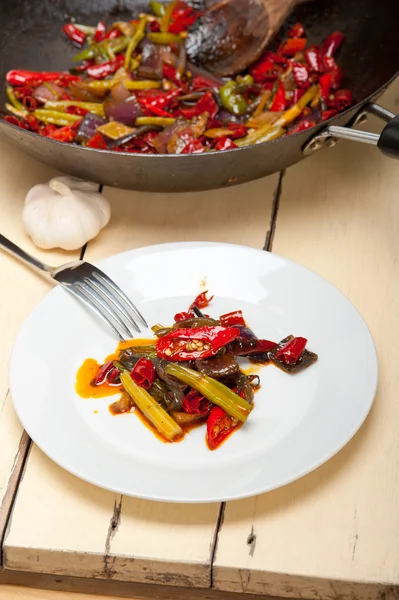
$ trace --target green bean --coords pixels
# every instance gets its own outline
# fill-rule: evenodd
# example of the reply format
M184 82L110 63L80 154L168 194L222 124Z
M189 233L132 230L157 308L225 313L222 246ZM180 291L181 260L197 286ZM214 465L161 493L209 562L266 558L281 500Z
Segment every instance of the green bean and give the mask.
M250 404L232 391L228 387L212 378L180 365L172 363L168 363L164 369L169 374L189 385L200 393L211 402L219 406L224 410L232 417L242 422L245 422L252 408Z
M175 118L161 117L138 117L135 121L135 125L139 126L142 125L154 125L163 126L165 127L174 123L176 120Z
M135 383L130 376L125 370L120 376L123 387L143 414L166 439L172 441L177 437L181 436L183 432L179 425L173 419L146 390Z

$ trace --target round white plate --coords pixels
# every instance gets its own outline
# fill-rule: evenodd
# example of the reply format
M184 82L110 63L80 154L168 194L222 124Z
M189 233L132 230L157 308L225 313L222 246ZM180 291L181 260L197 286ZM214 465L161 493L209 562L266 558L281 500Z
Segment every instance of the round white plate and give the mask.
M177 243L150 247L131 251L108 258L99 264L128 294L145 316L149 324L172 322L174 314L187 308L204 283L215 297L208 311L215 316L241 308L248 323L259 337L277 341L289 334L307 337L309 349L319 354L318 363L295 375L288 375L272 365L260 369L261 389L256 395L254 408L246 424L213 453L206 448L204 427L193 430L181 443L163 444L132 413L113 417L107 410L112 399L81 399L74 390L76 373L85 358L92 357L101 362L118 344L110 332L75 299L59 287L51 291L34 309L21 328L12 353L10 378L13 401L20 420L33 440L51 459L70 472L96 485L118 492L147 499L177 502L206 502L236 499L258 494L286 484L308 473L329 459L349 441L363 423L372 405L377 385L377 357L371 334L357 310L336 288L314 273L274 254L239 246L211 243Z

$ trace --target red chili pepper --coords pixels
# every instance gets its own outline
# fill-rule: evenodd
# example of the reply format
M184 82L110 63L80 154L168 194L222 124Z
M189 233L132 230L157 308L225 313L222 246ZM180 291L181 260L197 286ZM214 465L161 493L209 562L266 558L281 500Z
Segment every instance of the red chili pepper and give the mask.
M69 106L67 107L66 107L65 111L70 114L74 114L78 115L83 116L89 112L88 110L80 107L74 106Z
M18 99L21 99L26 96L32 96L34 90L32 87L28 86L20 86L22 87L18 87L15 91L15 94Z
M69 24L64 25L62 29L65 35L79 47L83 46L87 36L88 35L81 30L72 23L67 23Z
M110 33L106 34L106 39L115 39L120 37L121 36L121 32L117 29L112 29Z
M149 90L137 92L136 96L139 103L142 108L150 111L158 116L172 116L163 109L170 107L174 99L181 94L181 89L174 89L167 92L156 90ZM164 114L159 114L160 112L164 112Z
M65 83L81 79L77 76L62 72L40 72L21 70L11 70L6 75L7 82L14 86L24 86L27 84L39 84L45 81L50 81L61 80Z
M29 111L33 111L37 109L38 105L38 103L36 99L31 96L24 96L22 102L23 105L25 109Z
M287 67L289 62L287 58L277 53L272 52L268 51L267 55L273 62L280 65L284 67Z
M333 103L335 108L340 112L352 105L353 101L352 91L345 89L339 89L335 94Z
M124 55L120 55L116 56L116 58L110 61L88 67L87 73L91 78L100 80L105 78L105 77L114 73L123 65L124 61Z
M305 88L295 88L292 95L291 102L292 105L295 105L303 95L305 91Z
M291 364L296 363L299 359L304 351L307 343L307 339L300 337L295 337L288 342L277 351L274 355L275 359Z
M271 58L270 54L272 53L268 52L250 68L250 73L254 79L258 83L263 83L267 81L275 81L282 74L283 70L281 64L276 64L276 61ZM284 63L286 62L284 58Z
M247 126L243 124L229 123L227 127L231 130L231 134L228 136L232 139L237 139L243 137L247 134L248 130Z
M241 310L236 310L238 311L231 312L220 316L220 322L222 326L229 327L237 325L241 325L245 326L245 321Z
M99 21L96 27L96 29L94 35L94 41L98 43L99 42L101 42L106 39L106 25L104 21Z
M52 124L50 124L43 126L39 127L38 134L44 137L50 137L50 136L53 132L57 130L57 128L56 126Z
M277 112L283 111L285 110L287 105L287 101L285 97L285 89L283 83L280 81L270 109L270 111Z
M107 377L111 372L114 368L114 364L113 361L108 361L108 362L102 365L95 378L91 381L91 385L95 386L99 386L103 384L107 381Z
M237 425L229 415L221 408L217 406L214 406L209 415L207 421L207 442L210 450L215 450L221 443L224 440L236 429Z
M219 109L217 104L214 99L212 92L207 91L200 99L195 106L188 108L179 110L179 114L182 114L185 118L190 119L201 115L206 112L209 114L210 118L214 118L217 113Z
M197 296L189 307L187 312L192 312L195 306L196 307L200 309L205 308L210 304L210 303L214 297L214 295L207 299L208 290L203 292L202 292Z
M102 135L98 132L97 132L87 141L86 146L90 148L101 149L106 149L107 147L106 143Z
M172 33L177 34L188 29L197 19L201 13L194 13L189 16L184 17L177 19L170 24L168 28L168 32Z
M321 61L319 46L313 45L306 49L304 53L306 61L312 70L318 73L322 71L322 59Z
M73 142L75 138L76 134L76 128L70 126L65 126L57 129L51 132L46 137L63 142Z
M27 114L29 115L26 115L25 120L31 130L37 132L39 129L40 125L38 119L31 114Z
M331 110L326 110L321 113L322 119L322 121L325 121L337 115L338 114L337 110L333 109L329 109Z
M287 133L287 135L292 135L296 133L298 133L316 125L316 121L305 117L299 122L290 129Z
M153 363L149 359L145 358L140 358L131 371L130 376L135 383L140 386L148 390L154 382L156 378L156 372Z
M337 31L329 35L323 43L320 49L322 56L334 56L337 50L344 40L344 36L341 32Z
M14 125L23 129L29 130L30 129L28 125L13 115L7 115L2 119L8 123Z
M193 90L197 90L205 88L220 88L222 84L223 83L219 83L215 80L208 79L202 75L198 75L194 77L192 81L191 86Z
M183 411L189 414L201 414L205 416L209 413L211 407L211 403L207 400L196 390L192 389L184 398L183 403Z
M294 62L292 68L292 72L294 80L297 86L302 87L308 86L309 82L309 67L305 64L300 63L298 62Z
M222 136L218 138L217 139L215 146L214 145L215 150L220 151L232 149L238 147L230 138L225 136Z
M193 139L189 140L187 144L186 144L181 152L181 154L201 153L205 151L205 148L199 139L197 139L191 138Z
M306 46L307 42L307 38L291 38L283 42L278 51L282 55L290 57L304 50Z
M294 38L300 38L304 36L305 31L303 25L299 22L298 22L290 28L287 33L289 37Z
M216 326L214 327L205 327L192 329L188 328L179 329L172 331L158 340L156 346L156 351L158 356L170 361L181 361L206 358L212 356L218 352L218 350L232 341L240 334L239 329L235 328L227 328ZM193 342L202 342L202 346L195 349Z
M181 75L173 66L166 63L164 63L163 66L163 77L171 81L180 87L183 87L182 83L183 84Z
M178 313L174 316L174 320L176 323L182 321L189 319L194 317L194 313L190 312L183 312L185 311Z
M331 87L332 81L332 75L331 73L327 73L323 75L322 75L319 80L320 90L320 94L323 100L327 101L330 94Z

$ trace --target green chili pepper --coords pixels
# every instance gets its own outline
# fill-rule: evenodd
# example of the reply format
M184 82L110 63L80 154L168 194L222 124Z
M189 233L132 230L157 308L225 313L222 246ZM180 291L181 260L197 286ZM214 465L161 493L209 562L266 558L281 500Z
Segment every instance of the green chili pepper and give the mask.
M174 43L183 43L184 39L180 36L172 33L163 32L152 32L147 34L147 38L152 42L159 45L168 45Z
M72 60L75 62L77 62L85 60L94 58L96 56L96 52L94 47L90 46L74 56Z
M237 93L236 89L237 85L232 79L224 85L219 90L221 102L224 108L236 116L240 116L245 114L247 110L247 104L245 98L241 94Z
M129 70L131 59L132 59L132 55L134 51L143 38L147 20L147 16L143 16L140 20L135 33L131 39L128 46L126 51L125 58L124 67Z
M284 134L285 130L279 125L272 125L268 123L262 127L256 130L251 131L248 135L242 138L235 140L234 142L236 146L241 147L251 145L258 143L269 141L276 139Z
M162 3L152 0L150 2L150 6L154 15L160 18L164 16L165 11L165 7Z
M176 120L175 118L161 117L138 117L135 121L135 125L139 126L140 125L156 125L165 127L174 123Z
M17 109L22 111L26 111L22 103L16 98L14 90L11 86L7 86L6 89L6 93L8 98L13 106Z
M254 78L249 74L248 74L244 76L238 75L236 78L236 83L240 85L250 85L254 84Z
M53 124L61 126L65 126L70 125L82 119L82 116L59 112L54 110L46 109L38 109L33 112L33 114L36 118L41 121L49 124Z

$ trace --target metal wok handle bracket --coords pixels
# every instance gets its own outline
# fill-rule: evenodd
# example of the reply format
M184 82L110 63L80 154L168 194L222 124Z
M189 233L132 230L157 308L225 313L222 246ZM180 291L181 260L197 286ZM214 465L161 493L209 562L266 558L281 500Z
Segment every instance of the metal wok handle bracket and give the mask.
M363 109L355 118L353 124L365 122L368 112L377 116L388 123L380 134L339 126L328 126L310 140L303 148L303 153L307 156L322 148L334 146L339 139L343 139L375 145L385 154L393 158L399 158L399 117L390 111L374 103L369 103Z

